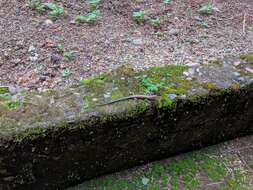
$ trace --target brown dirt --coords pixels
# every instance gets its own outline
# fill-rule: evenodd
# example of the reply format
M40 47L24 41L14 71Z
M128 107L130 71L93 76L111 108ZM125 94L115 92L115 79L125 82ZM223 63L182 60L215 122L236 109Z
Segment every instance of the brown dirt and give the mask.
M157 1L153 0L104 0L99 8L102 14L98 21L94 24L83 24L79 26L71 22L76 15L88 13L88 1L70 0L54 1L65 7L65 14L51 24L46 14L40 14L30 8L28 0L1 0L0 5L0 85L10 85L19 86L31 89L42 89L70 85L85 77L112 69L122 64L128 63L138 70L153 66L173 63L194 64L202 64L218 57L232 56L253 51L253 0L212 0L216 9L214 14L208 16L200 14L198 11L201 4L208 1L200 0L174 0L166 6L162 0ZM132 18L133 11L138 9L145 10L149 13L145 24L139 25L134 22ZM172 15L162 23L160 28L155 28L149 24L148 20L168 13ZM67 50L73 53L74 59L68 62L63 60L62 55L55 47L62 43ZM62 78L64 68L69 68L72 74L69 78Z

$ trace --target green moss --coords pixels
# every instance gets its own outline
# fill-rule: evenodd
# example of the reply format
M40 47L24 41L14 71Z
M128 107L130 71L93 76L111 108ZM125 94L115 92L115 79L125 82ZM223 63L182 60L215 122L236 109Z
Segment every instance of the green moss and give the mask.
M219 161L219 160L212 158L208 158L202 161L204 162L201 165L202 168L206 173L212 180L216 181L220 180L226 176L226 172L224 164Z
M20 143L24 143L26 141L30 141L35 139L39 137L45 137L46 133L45 135L45 130L47 130L39 127L35 127L35 128L28 129L21 133L17 135L16 140L16 141Z
M98 85L103 84L105 79L106 79L106 76L104 75L100 75L102 76L95 76L80 80L80 84L83 85L90 85L94 84Z
M116 122L124 119L125 120L138 118L140 115L147 111L150 107L150 105L144 101L140 101L136 103L132 103L128 102L127 104L123 103L122 103L120 107L121 111L115 113L111 113L106 110L101 110L102 112L100 119L100 123L108 123L112 122L116 123ZM125 111L124 109L125 107Z
M241 55L240 57L241 59L246 61L252 64L253 64L253 53L248 53L250 54Z
M208 90L219 90L220 89L216 84L211 82L208 82L204 84L203 83L203 87Z
M5 94L9 93L9 88L7 87L0 87L0 94Z
M222 65L222 61L220 59L216 59L210 62L213 64Z
M7 107L5 108L8 108L10 110L16 110L20 108L22 104L20 101L7 101L7 103L6 101L4 105Z
M133 69L128 65L123 65L114 72L107 73L101 76L96 76L81 80L80 83L88 90L84 99L85 104L83 108L87 109L96 107L96 105L105 103L105 102L117 99L131 95L156 94L164 97L161 104L168 106L171 106L174 102L165 97L170 93L177 94L181 94L186 93L192 87L192 82L188 81L183 78L183 73L187 68L186 66L178 65L170 65L162 67L155 67L139 73L135 73ZM96 101L92 100L96 99Z

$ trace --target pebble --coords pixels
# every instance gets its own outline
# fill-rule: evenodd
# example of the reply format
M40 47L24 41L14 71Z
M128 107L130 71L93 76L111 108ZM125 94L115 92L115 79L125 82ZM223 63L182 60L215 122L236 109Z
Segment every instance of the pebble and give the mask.
M20 63L21 61L22 60L18 58L11 61L11 62L16 65Z
M187 77L191 75L186 71L184 71L183 74L184 75Z
M168 94L168 98L172 100L173 100L178 97L177 96L177 95L172 93L170 94Z
M188 72L190 75L194 75L195 73L195 69L194 68L190 68L189 67Z
M196 62L190 62L186 64L187 66L191 67L195 67L200 65L200 63Z
M233 74L235 77L239 77L240 75L240 73L238 72L233 72Z
M196 16L193 18L197 21L198 21L202 22L203 20L201 17L197 16Z
M104 98L110 98L111 97L111 93L109 92L108 92L104 94Z
M176 29L171 29L168 34L172 36L175 35L173 36L178 36L180 32L180 30Z
M31 45L28 50L28 52L35 52L36 48L32 45Z
M134 38L133 40L132 38L132 43L135 45L144 45L144 42L142 38Z
M233 65L237 67L238 66L242 63L238 61L234 62Z
M250 73L253 74L253 69L252 69L248 67L246 67L245 70Z
M49 19L46 19L44 22L44 24L48 26L53 24L53 21Z
M245 80L245 78L244 77L240 77L236 79L239 81L242 82L246 81Z
M16 94L24 90L20 87L16 86L9 86L9 92L12 94Z
M38 59L39 55L36 53L33 54L33 55L29 57L30 61L32 62L36 62Z

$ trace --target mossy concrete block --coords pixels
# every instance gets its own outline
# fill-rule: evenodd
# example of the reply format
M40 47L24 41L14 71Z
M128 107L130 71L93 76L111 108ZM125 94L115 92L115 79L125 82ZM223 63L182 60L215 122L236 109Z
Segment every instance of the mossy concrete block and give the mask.
M0 94L0 189L26 189L60 189L82 180L89 179L104 174L190 150L213 144L222 141L243 135L253 134L253 77L251 73L247 72L246 68L252 68L252 63L235 58L197 67L173 66L158 67L137 73L127 66L122 67L107 74L82 80L80 85L64 89L49 90L42 93L34 92L24 92L17 94ZM144 99L131 99L102 106L97 106L109 101L135 94L156 94L158 98L154 100Z

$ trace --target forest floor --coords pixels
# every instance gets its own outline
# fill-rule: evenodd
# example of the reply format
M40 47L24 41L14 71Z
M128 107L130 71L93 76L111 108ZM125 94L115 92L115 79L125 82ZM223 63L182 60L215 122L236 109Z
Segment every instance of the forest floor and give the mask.
M84 183L68 189L66 190L184 190L252 190L253 186L253 136L248 136L223 143L200 150L187 153L166 159L113 174L101 177Z
M204 64L218 58L235 56L253 51L253 0L210 0L210 5L204 6L207 0L107 0L101 1L96 8L101 14L89 15L91 20L84 23L79 23L74 19L79 15L87 15L91 10L91 5L88 1L74 0L48 1L42 0L40 5L45 7L35 6L30 2L40 2L36 0L0 0L0 85L11 85L15 88L21 88L42 90L44 89L71 85L77 83L80 79L112 69L123 64L130 64L136 69L143 69L153 66L163 65L175 63L191 65ZM53 2L59 8L53 12L47 2ZM135 18L140 22L133 19L134 12L138 13ZM62 15L60 7L64 8Z

